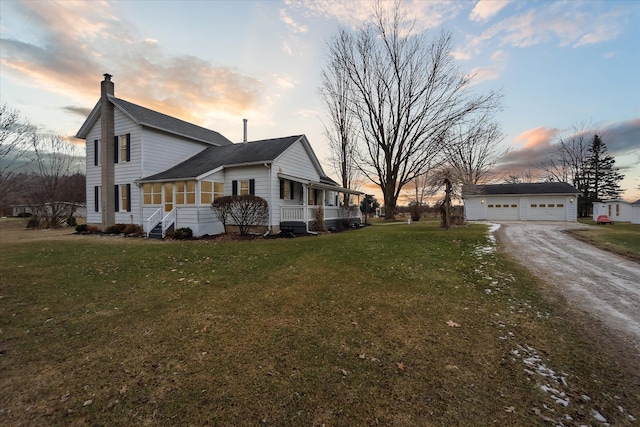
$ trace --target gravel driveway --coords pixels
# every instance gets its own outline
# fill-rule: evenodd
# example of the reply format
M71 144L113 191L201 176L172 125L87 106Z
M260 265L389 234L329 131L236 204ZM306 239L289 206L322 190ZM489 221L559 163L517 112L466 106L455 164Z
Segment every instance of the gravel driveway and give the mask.
M640 264L608 252L601 250L574 238L563 230L590 227L577 223L555 222L500 222L501 226L497 232L498 240L508 254L538 276L557 288L570 304L591 314L627 340L640 354Z

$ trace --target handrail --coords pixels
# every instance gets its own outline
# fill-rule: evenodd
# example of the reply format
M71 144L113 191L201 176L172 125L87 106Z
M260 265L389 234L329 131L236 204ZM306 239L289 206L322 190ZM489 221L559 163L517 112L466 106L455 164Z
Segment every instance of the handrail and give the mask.
M147 236L148 237L150 233L156 225L160 223L162 219L162 208L158 208L147 220L146 224Z
M174 208L162 218L162 238L165 238L167 229L173 224L175 224L176 218L176 209Z

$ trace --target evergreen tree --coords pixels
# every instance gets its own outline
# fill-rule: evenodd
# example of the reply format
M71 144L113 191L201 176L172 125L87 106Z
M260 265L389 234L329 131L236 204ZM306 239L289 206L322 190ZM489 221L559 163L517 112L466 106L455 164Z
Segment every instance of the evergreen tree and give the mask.
M623 191L619 183L624 177L615 166L615 159L608 152L606 145L598 135L594 135L589 148L588 153L587 166L584 179L586 193L585 195L590 202L598 200L615 199L619 198Z

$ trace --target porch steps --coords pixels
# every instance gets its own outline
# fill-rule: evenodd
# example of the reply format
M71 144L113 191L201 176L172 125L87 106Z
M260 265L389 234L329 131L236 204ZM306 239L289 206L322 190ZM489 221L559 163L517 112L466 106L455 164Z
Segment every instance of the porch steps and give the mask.
M148 236L148 238L162 239L162 223L159 223L151 230ZM174 229L174 224L172 224L167 230L167 232L173 231Z

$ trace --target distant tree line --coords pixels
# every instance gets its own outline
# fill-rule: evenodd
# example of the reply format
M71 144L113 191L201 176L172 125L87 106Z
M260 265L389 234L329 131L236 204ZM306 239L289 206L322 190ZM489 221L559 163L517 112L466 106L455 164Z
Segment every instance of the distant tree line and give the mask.
M10 108L6 103L0 106L0 209L3 215L12 215L12 205L27 205L32 218L31 225L41 227L56 227L66 222L74 214L77 207L86 202L84 159L76 146L59 135L41 135L36 128L23 118L18 110Z

